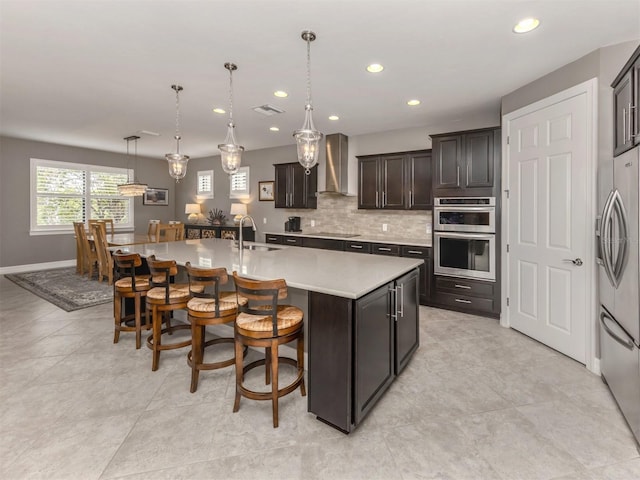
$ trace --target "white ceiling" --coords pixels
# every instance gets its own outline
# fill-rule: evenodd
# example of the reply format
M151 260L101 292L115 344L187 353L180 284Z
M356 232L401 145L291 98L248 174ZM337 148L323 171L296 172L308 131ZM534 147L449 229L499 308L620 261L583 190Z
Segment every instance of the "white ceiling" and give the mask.
M214 105L228 109L228 73L223 66L228 60L239 65L234 75L234 113L237 140L248 150L292 144L292 131L302 126L306 93L306 44L299 36L304 29L314 30L319 38L310 46L315 127L326 134L340 132L351 136L453 121L463 116L499 112L501 96L600 47L640 38L640 0L253 0L171 0L0 0L1 117L0 133L4 135L117 152L126 152L124 137L145 130L161 133L160 137L143 136L138 143L138 155L161 157L174 150L175 95L170 86L176 82L185 88L181 95L182 152L196 158L219 153L216 146L225 139L227 116L212 113ZM510 31L517 20L527 16L538 16L542 25L532 33L518 36ZM268 103L286 111L275 117L264 117L250 108ZM367 74L365 66L376 61L387 67L380 75ZM286 100L272 96L278 88L290 93ZM412 109L405 104L412 97L423 102ZM327 120L330 113L341 116L337 123ZM269 132L271 124L281 127L278 133Z

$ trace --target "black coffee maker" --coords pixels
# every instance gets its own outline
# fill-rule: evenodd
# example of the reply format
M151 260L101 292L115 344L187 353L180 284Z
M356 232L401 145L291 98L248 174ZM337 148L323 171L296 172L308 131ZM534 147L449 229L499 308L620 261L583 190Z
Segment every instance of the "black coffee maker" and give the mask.
M301 218L298 216L290 216L286 222L285 223L285 232L301 232Z

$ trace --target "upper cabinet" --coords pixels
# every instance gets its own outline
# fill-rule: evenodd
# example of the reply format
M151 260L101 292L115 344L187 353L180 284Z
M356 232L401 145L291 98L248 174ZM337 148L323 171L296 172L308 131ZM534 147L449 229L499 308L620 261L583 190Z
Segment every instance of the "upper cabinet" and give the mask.
M392 209L397 210L418 209L430 209L432 205L431 184L431 150L422 151L363 156L358 156L358 209Z
M639 46L625 65L612 84L613 89L614 127L614 157L632 148L640 143L640 112L637 111L640 107L640 48Z
M449 195L458 196L495 196L497 192L500 163L500 127L494 127L469 131L432 135L433 173L433 196L445 196Z
M310 174L306 175L305 170L298 162L293 163L279 164L274 165L275 169L274 196L275 204L275 208L284 208L317 209L317 166L313 167Z

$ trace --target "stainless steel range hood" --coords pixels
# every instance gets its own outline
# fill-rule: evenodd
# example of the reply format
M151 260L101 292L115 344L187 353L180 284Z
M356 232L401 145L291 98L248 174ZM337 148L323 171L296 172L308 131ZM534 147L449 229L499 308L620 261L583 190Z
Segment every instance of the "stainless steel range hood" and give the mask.
M349 195L348 188L348 137L340 133L326 135L326 172L325 170L326 181L325 190L319 193L333 193L345 195Z

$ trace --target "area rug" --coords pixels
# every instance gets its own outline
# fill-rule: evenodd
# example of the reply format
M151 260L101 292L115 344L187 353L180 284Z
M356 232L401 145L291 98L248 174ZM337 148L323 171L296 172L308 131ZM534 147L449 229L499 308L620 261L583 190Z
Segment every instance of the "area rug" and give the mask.
M104 282L100 283L96 280L90 280L85 276L75 274L75 266L57 269L43 270L14 274L6 274L6 278L29 291L68 312L86 308L110 302L113 300L113 287Z

